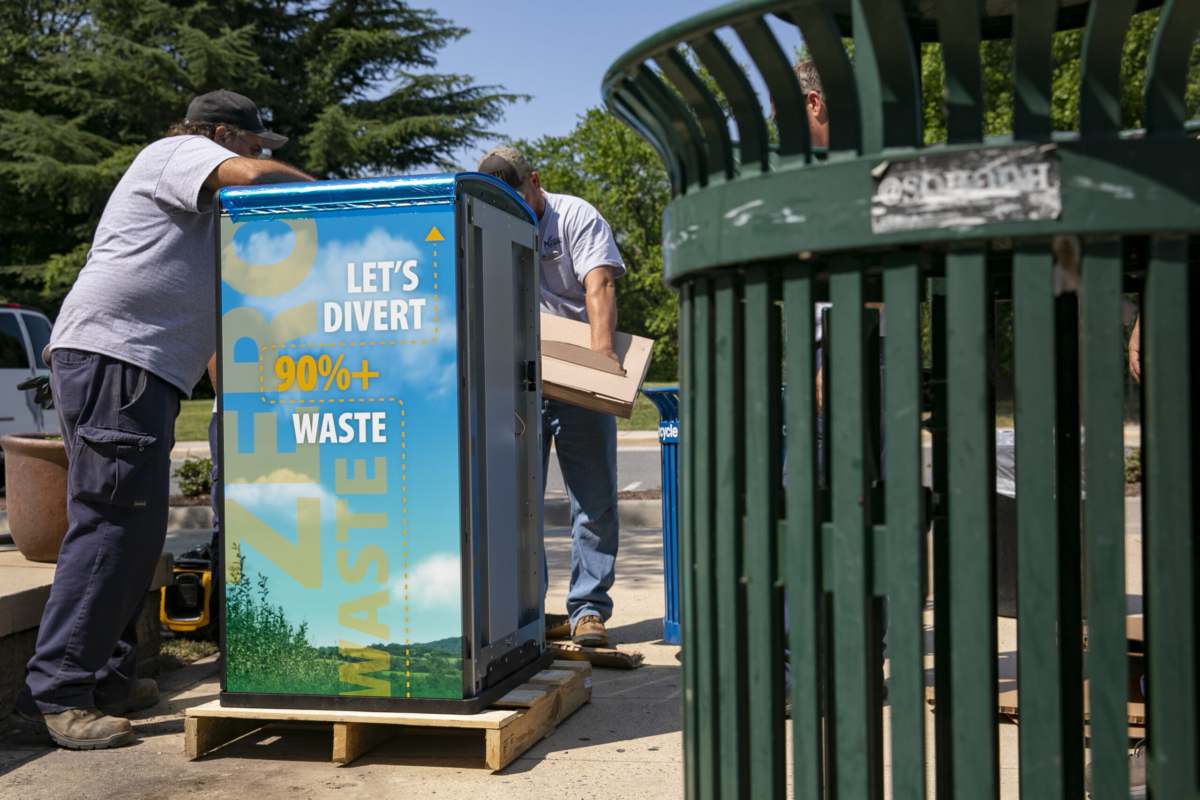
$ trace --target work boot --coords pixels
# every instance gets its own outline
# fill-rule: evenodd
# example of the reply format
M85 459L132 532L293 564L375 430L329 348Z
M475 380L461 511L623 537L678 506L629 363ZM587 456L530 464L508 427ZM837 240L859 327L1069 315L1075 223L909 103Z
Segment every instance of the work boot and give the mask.
M570 637L571 632L569 615L563 614L556 614L546 613L544 618L546 630L546 639L564 639Z
M97 707L101 713L115 717L123 717L131 713L154 706L159 701L159 692L156 682L149 678L142 678L137 681L135 693L124 701L109 705L101 705Z
M1129 784L1129 800L1144 800L1147 796L1146 771L1146 755L1145 740L1141 740L1135 747L1128 760ZM1093 794L1093 778L1092 765L1090 761L1085 768L1085 790L1089 797Z
M103 749L128 745L134 741L133 728L127 719L105 715L96 708L83 709L73 709L55 714L30 713L14 710L9 719L10 724L25 733L41 737L48 736L61 746L69 749L82 750Z
M608 634L600 617L595 615L589 615L581 618L576 622L572 639L575 644L586 647L607 647L609 641Z

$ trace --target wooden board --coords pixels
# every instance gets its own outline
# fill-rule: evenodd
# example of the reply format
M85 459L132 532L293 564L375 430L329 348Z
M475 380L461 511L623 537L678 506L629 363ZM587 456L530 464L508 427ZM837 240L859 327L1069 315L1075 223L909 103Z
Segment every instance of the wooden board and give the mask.
M637 669L642 665L644 657L641 653L632 651L628 652L610 648L598 648L576 645L569 641L552 641L548 643L556 659L574 662L587 662L597 666L622 669Z
M485 738L486 764L489 769L498 770L509 764L537 741L548 735L568 716L591 699L591 665L585 662L554 661L551 666L505 696L486 711L472 715L271 709L222 708L217 700L185 711L185 756L189 759L199 758L230 742L265 726L283 723L326 723L333 726L333 764L347 764L398 733L416 728L435 728L482 732Z
M540 319L540 331L543 348L541 371L543 396L626 418L631 418L633 406L646 375L655 341L616 331L613 337L613 349L620 360L624 375L591 368L585 364L570 360L572 350L586 350L590 355L591 339L590 326L586 323L542 313ZM546 343L557 343L564 346L546 348ZM590 361L590 356L577 360Z
M999 679L997 690L997 711L1010 721L1019 721L1020 715L1019 697L1017 687L1017 681L1012 679ZM1143 702L1135 702L1132 698L1127 704L1128 737L1132 739L1145 738L1145 706ZM1088 707L1088 694L1091 682L1084 680L1084 722L1089 722ZM934 686L926 686L926 702L931 706L935 706L936 702Z

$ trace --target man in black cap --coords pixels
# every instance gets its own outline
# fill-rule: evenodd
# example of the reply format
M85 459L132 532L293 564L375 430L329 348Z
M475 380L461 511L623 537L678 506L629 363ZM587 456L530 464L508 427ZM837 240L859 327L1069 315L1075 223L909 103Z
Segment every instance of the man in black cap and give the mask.
M154 680L136 678L137 625L164 543L167 523L170 456L181 397L189 396L215 349L214 192L225 186L308 181L311 177L282 163L258 159L264 148L278 148L287 139L266 129L254 103L241 95L221 90L195 98L184 121L141 151L115 188L101 217L87 262L61 309L50 344L51 387L69 460L67 532L21 695L9 720L16 728L73 749L97 749L131 744L135 735L124 714L156 704L159 692Z

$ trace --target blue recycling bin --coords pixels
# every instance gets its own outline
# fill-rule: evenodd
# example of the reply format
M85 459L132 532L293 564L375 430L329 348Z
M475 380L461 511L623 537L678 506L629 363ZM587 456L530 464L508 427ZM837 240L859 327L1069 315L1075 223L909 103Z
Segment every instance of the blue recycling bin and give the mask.
M678 386L652 389L642 389L642 393L655 405L660 415L660 420L658 429L661 453L662 515L665 607L663 639L670 643L680 645L679 566L678 511L679 474L679 417Z

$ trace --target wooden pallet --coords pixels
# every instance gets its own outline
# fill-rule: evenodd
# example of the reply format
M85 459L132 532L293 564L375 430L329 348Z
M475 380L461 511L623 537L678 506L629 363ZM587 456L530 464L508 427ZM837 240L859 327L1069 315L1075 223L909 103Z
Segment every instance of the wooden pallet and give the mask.
M333 730L333 764L348 764L395 734L419 728L434 728L482 731L485 739L485 763L490 770L500 770L512 762L535 743L549 734L574 711L591 700L591 666L588 662L554 661L551 666L503 697L487 710L473 715L272 709L223 708L217 700L185 711L185 755L189 760L201 757L232 741L272 723L330 723Z

